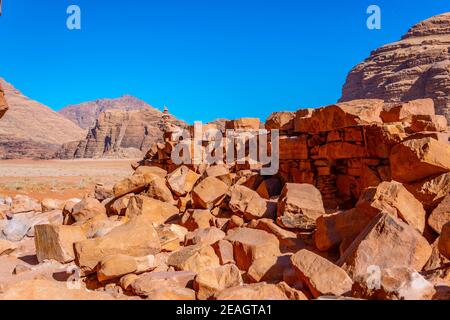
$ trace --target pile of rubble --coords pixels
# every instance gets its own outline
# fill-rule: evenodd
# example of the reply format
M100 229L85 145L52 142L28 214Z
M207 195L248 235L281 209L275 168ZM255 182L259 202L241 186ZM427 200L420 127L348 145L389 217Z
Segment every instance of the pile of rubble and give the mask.
M0 298L96 298L197 299L278 299L307 300L328 297L374 299L450 299L450 153L446 118L434 115L433 100L420 100L387 106L381 100L358 100L313 110L301 110L296 113L274 113L264 125L269 130L280 130L280 173L273 176L263 176L259 168L250 164L174 165L170 154L178 142L168 133L165 142L155 145L140 164L136 164L134 174L111 187L98 185L92 194L81 200L73 200L63 203L49 199L38 205L28 198L28 213L23 213L24 199L4 199L0 204L0 212L6 213L0 222L1 244L0 255L21 255L17 242L27 237L34 237L36 256L40 266L56 262L61 267L73 266L80 277L79 285L94 292L56 288L55 281L31 278L5 286ZM241 119L227 122L226 129L258 130L261 126L257 119Z

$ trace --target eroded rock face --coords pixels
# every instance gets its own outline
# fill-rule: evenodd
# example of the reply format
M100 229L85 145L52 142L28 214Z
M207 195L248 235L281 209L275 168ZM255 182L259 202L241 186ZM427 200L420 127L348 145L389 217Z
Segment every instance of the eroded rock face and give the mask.
M0 84L0 118L2 118L5 113L8 109L8 104L7 104L4 92L2 87Z
M432 98L435 103L437 113L444 115L450 120L450 53L448 49L450 45L450 13L445 13L419 23L411 28L405 36L400 41L386 45L372 52L371 56L351 71L344 86L341 101L347 101L357 99L382 99L388 102L399 102L422 98Z
M49 158L53 156L55 152L62 144L81 139L85 134L84 130L46 106L25 96L18 90L4 80L0 78L0 84L2 87L0 94L0 118L2 118L0 125L0 158L4 159L27 158Z
M160 128L163 113L158 110L151 108L136 111L108 110L100 114L95 124L89 131L86 139L82 140L77 143L73 142L63 146L58 156L60 158L67 156L67 158L90 158L113 157L142 157L144 152L151 148L152 144L162 140L162 132ZM184 124L176 120L170 115L170 121L179 125L184 126Z

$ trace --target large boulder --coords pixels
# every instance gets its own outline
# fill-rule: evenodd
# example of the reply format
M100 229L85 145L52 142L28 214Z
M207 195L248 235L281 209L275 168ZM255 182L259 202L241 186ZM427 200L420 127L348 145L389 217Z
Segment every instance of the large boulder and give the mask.
M77 222L84 222L92 218L97 217L106 217L106 208L97 200L93 198L87 197L81 201L74 205L72 210L71 217Z
M197 292L197 298L200 300L207 300L215 294L228 288L242 285L243 281L239 270L236 266L232 264L227 265L205 269L199 272L195 279L193 284L194 288Z
M131 218L137 216L144 215L154 223L157 224L162 224L168 221L175 219L179 217L179 210L172 204L148 197L144 195L138 195L130 198L126 211L125 215Z
M382 111L381 116L383 122L396 122L409 121L413 120L414 116L431 116L435 115L434 103L432 99L420 99L416 100L410 101L404 103L400 103L389 105Z
M273 234L260 230L245 228L238 228L224 239L227 240L233 244L234 258L239 269L247 271L256 259L263 257L268 256L279 256L280 254L279 241Z
M191 271L197 273L201 272L201 271L211 267L220 266L219 258L216 255L214 250L211 246L199 244L200 245L195 245L184 247L178 251L175 252L170 255L168 261L168 265L173 267L177 270L182 271Z
M353 282L344 270L331 262L312 252L307 250L301 250L291 257L292 264L296 273L298 280L306 284L314 297L326 295L340 296L350 292L352 287Z
M108 255L119 254L125 254L131 256L140 257L158 253L160 250L160 244L159 237L153 225L153 221L144 215L134 217L128 222L114 229L106 235L94 239L90 239L75 243L76 262L80 268L83 274L89 274L97 271L97 267L100 261Z
M222 201L226 194L228 190L228 185L223 182L217 178L213 177L207 177L194 187L192 193L192 197L195 208L204 209L211 209Z
M384 102L381 100L355 100L325 107L314 110L311 117L296 117L294 122L295 132L310 133L316 133L329 131L373 123L381 123L380 114L384 106Z
M61 263L69 263L75 259L74 247L74 243L86 240L86 236L84 230L79 226L68 226L46 225L37 225L35 228L35 240L36 254L38 261L42 263L45 260L55 260Z
M282 193L279 199L278 205L277 220L278 224L284 227L294 229L311 230L315 229L317 219L326 212L325 211L320 191L312 185L308 184L299 184L287 183L283 189Z
M193 188L200 176L196 173L185 166L181 166L167 176L167 182L171 190L178 196L184 196L192 191Z
M445 173L450 172L450 145L443 143L431 138L408 140L393 147L391 153L390 157L392 176L394 180L404 183L410 183L419 181L429 177Z
M402 221L386 213L382 213L375 217L372 221L354 241L344 253L338 262L353 278L368 273L372 265L380 268L409 267L420 272L431 256L432 249L425 238L415 229Z
M425 226L425 219L426 213L421 203L400 183L393 181L390 182L383 182L376 187L372 187L365 190L361 196L356 206L358 210L370 217L375 217L378 213L385 212L397 216L423 234Z
M231 188L231 196L229 204L230 209L234 212L242 214L247 220L258 219L263 217L267 213L268 209L267 201L260 196L257 192L250 189L244 186L236 185Z

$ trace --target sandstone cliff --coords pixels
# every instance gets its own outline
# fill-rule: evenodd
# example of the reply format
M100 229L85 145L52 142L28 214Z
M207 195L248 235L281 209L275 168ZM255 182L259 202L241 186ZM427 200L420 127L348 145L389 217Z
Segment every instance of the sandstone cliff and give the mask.
M437 113L445 116L450 120L450 12L423 21L412 27L400 41L386 45L372 52L369 58L354 68L350 73L344 86L341 101L366 98L371 99L376 98L391 102L405 101L422 98L432 98L435 103Z
M3 87L6 100L8 101L9 109L0 122L0 158L11 158L22 157L20 158L48 157L52 155L58 147L64 143L82 138L85 134L84 130L79 127L41 103L32 100L25 96L10 84L0 78L0 83Z
M98 118L100 114L108 110L120 110L127 111L140 110L150 108L152 108L148 103L129 95L125 95L115 99L101 99L83 103L76 105L69 105L58 112L60 114L73 122L83 129L89 129L95 126Z
M6 100L4 96L4 92L2 87L0 84L0 118L4 115L8 108L8 106Z
M64 159L79 158L100 158L104 157L123 158L141 158L145 152L156 142L161 141L163 135L161 128L163 116L162 112L151 107L141 110L135 111L109 110L100 114L94 127L90 129L85 139L64 144L55 157ZM184 122L176 120L173 116L168 115L168 122L180 126L185 126Z

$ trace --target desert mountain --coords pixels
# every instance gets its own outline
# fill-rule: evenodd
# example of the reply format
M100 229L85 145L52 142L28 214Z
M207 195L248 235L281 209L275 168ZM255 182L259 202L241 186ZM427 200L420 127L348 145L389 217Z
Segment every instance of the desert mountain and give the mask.
M162 127L164 113L159 110L147 105L146 109L133 111L115 110L108 110L100 114L95 124L89 131L85 139L79 141L75 141L65 144L58 153L57 157L62 159L81 158L103 158L107 157L116 158L141 158L143 155L155 142L162 141L163 136ZM183 127L187 125L185 123L168 114L167 119L168 123ZM140 101L135 98L128 97L134 101Z
M101 99L74 105L70 105L59 111L59 113L79 126L84 129L89 129L95 126L100 114L108 110L113 110L132 111L152 108L148 103L129 95L125 95L115 99Z
M75 140L80 139L85 135L85 131L73 123L44 105L25 96L11 85L4 80L0 78L0 84L3 88L9 109L0 122L0 158L47 157L51 156L58 147L64 143Z
M432 98L435 103L437 113L444 115L450 120L450 13L444 13L421 22L412 27L400 41L383 46L373 51L369 58L354 68L350 73L344 86L341 101L366 98L371 99L376 98L391 102L406 101L421 98Z

